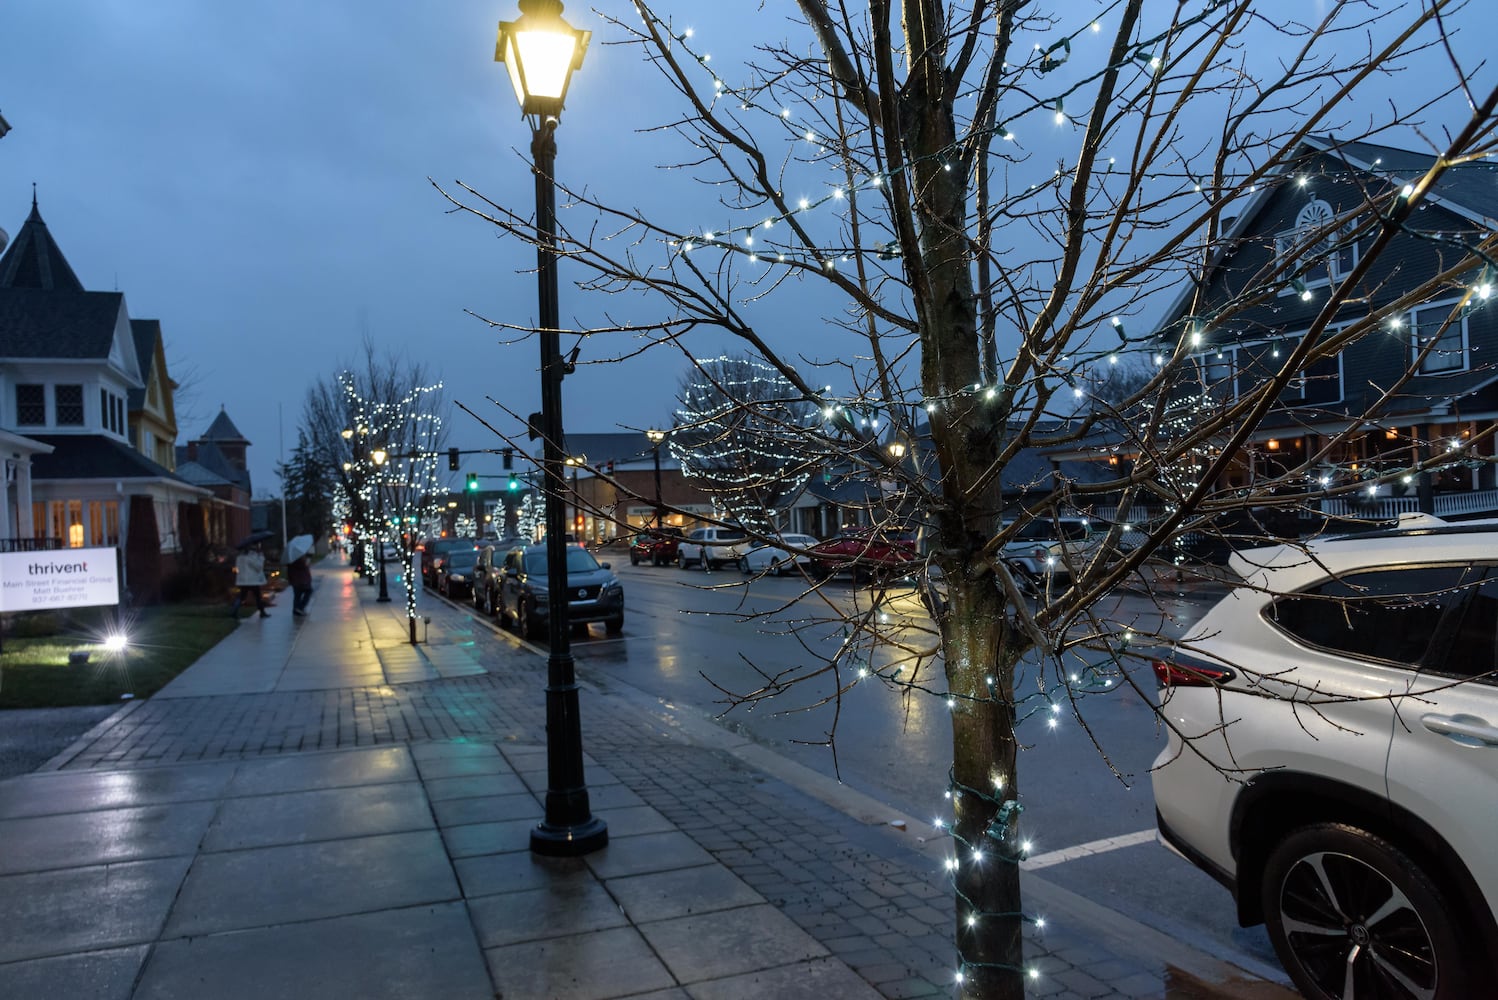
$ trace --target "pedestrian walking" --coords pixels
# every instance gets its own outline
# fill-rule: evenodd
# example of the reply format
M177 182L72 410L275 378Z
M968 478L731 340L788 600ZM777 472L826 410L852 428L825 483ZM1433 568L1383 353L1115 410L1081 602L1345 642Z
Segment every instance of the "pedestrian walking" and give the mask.
M292 560L287 569L287 577L293 592L293 615L298 616L306 616L306 607L312 595L312 576L310 566L310 554L304 554Z
M266 583L265 560L261 545L257 542L246 548L236 559L236 581L238 591L231 610L231 617L237 617L240 607L248 595L252 596L261 617L269 617L262 589Z

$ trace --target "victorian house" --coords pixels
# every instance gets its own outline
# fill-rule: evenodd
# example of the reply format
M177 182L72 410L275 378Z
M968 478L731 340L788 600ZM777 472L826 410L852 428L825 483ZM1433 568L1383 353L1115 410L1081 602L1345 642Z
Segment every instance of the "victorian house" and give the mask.
M0 260L0 451L5 459L4 525L0 529L8 546L116 546L127 542L156 546L164 557L176 552L182 543L179 519L212 495L178 476L170 469L175 422L159 322L130 319L123 292L86 291L42 219L34 195L30 215ZM130 528L132 518L151 521Z
M1443 516L1498 510L1492 441L1481 436L1498 412L1498 299L1489 300L1498 277L1484 268L1443 276L1498 227L1498 163L1479 161L1449 167L1331 317L1322 341L1371 316L1379 316L1379 328L1295 374L1221 485L1238 488L1290 470L1304 469L1310 487L1385 479L1352 499L1323 499L1325 513L1382 516L1422 508ZM1164 353L1182 343L1191 356L1190 388L1206 402L1230 402L1271 376L1311 327L1334 289L1343 288L1381 228L1370 213L1417 182L1437 162L1432 155L1365 143L1310 139L1288 168L1259 189L1227 231L1223 249L1182 293L1160 326ZM1460 461L1426 479L1398 474L1431 453L1449 453Z

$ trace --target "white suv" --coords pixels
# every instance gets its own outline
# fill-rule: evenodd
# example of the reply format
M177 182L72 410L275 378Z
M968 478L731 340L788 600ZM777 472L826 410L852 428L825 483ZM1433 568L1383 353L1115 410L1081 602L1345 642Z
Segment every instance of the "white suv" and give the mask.
M1424 997L1440 1000L1490 995L1498 976L1498 843L1498 521L1448 524L1419 514L1393 530L1239 553L1231 565L1248 583L1211 609L1169 660L1154 662L1169 744L1156 760L1153 780L1161 840L1233 890L1241 924L1266 923L1279 958L1307 998Z
M737 563L740 556L748 547L749 537L743 529L720 527L707 527L694 530L679 542L677 560L679 568L699 567L705 571Z

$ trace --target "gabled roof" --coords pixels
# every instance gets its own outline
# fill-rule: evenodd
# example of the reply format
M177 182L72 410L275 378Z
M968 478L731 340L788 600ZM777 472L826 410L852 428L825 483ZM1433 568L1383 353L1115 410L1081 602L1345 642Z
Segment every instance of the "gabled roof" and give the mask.
M233 484L247 491L251 488L249 471L237 468L212 441L202 440L195 442L196 459L189 459L189 446L177 446L176 456L179 469L187 465L195 464L224 482Z
M0 358L26 358L107 359L110 354L123 304L123 294L118 292L54 291L30 288L0 288Z
M233 443L249 445L250 443L242 434L227 415L226 410L221 406L220 414L213 421L208 429L198 440L205 442Z
M232 481L228 480L196 461L189 461L178 465L176 473L179 477L195 485L206 487L233 485ZM180 455L185 449L178 448Z
M131 332L141 376L142 386L128 390L128 407L131 412L143 410L145 406L146 389L156 354L156 347L161 338L160 320L145 319L141 320L130 319Z
M101 435L39 435L30 435L35 440L51 446L54 450L49 454L39 454L32 457L32 475L34 480L105 479L162 479L187 484L184 480L117 439Z
M55 242L40 215L33 191L33 202L30 214L15 239L0 260L0 288L26 288L53 291L83 292L84 288Z
M1439 161L1436 155L1358 141L1339 141L1329 137L1311 136L1283 163L1270 173L1271 178L1289 176L1306 157L1319 154L1333 157L1366 174L1384 178L1394 188L1415 181ZM1498 229L1498 161L1483 160L1449 166L1424 198L1427 203L1436 204L1486 230ZM1207 279L1213 274L1280 192L1279 184L1268 182L1259 184L1242 208L1224 228L1218 244L1212 248L1203 275L1183 282L1157 329L1164 330L1182 316L1188 303Z
M1498 228L1498 161L1484 159L1447 166L1427 197L1485 228ZM1435 166L1439 160L1438 156L1365 142L1338 142L1324 137L1311 137L1306 141L1308 146L1344 160L1352 166L1369 173L1387 175L1391 183L1400 184L1412 182Z

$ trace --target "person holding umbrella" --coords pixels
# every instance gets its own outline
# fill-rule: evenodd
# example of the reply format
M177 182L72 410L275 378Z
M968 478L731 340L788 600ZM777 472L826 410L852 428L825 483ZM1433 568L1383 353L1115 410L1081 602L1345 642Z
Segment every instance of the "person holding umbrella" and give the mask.
M313 544L313 538L309 533L292 538L287 544L286 556L288 580L293 590L293 615L298 616L306 616L306 607L312 595L312 576L310 566L310 554Z
M265 561L261 546L262 539L252 535L241 546L241 551L236 560L236 583L238 591L231 609L231 616L237 619L239 610L247 595L253 596L261 617L269 617L263 593L263 588L266 582Z

